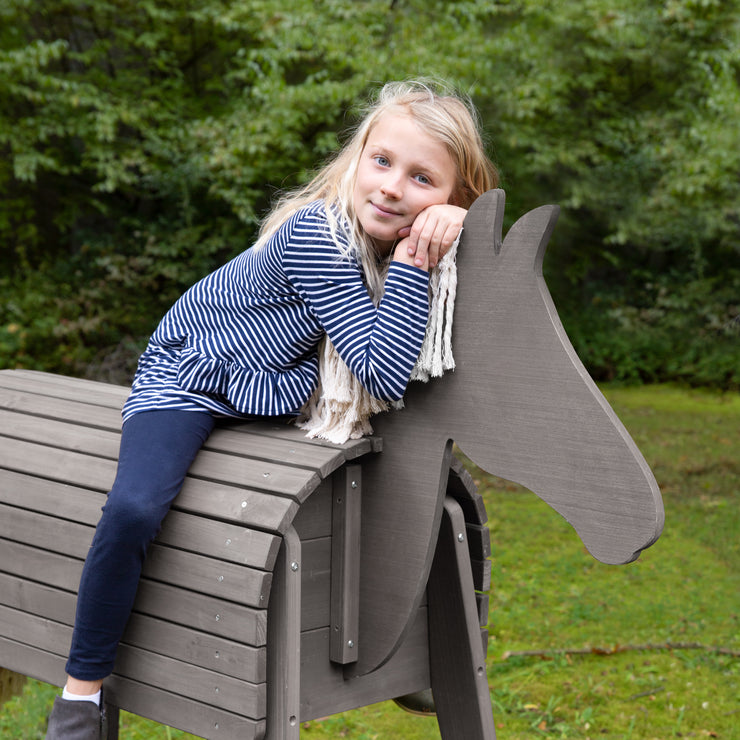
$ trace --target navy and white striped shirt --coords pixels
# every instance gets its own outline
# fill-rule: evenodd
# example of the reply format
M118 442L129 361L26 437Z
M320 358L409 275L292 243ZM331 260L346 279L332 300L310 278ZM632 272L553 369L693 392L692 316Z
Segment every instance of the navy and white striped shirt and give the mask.
M205 410L232 417L297 414L318 383L317 345L326 332L357 380L374 396L385 401L401 399L423 341L428 315L428 274L421 269L393 261L388 272L383 300L375 307L364 284L362 270L356 260L343 257L329 230L323 201L317 201L297 211L261 248L247 250L194 285L177 301L160 322L140 360L130 395L123 409L124 421L136 412L157 409Z

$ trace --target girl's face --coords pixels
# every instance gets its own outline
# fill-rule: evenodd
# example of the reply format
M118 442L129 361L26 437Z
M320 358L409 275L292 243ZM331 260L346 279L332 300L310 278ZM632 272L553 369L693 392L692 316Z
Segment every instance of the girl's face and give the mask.
M399 238L399 230L412 225L417 215L427 207L451 202L457 181L456 167L447 148L422 130L414 120L403 114L385 114L375 125L370 132L360 158L353 195L353 206L360 224L374 242L380 256L387 256Z

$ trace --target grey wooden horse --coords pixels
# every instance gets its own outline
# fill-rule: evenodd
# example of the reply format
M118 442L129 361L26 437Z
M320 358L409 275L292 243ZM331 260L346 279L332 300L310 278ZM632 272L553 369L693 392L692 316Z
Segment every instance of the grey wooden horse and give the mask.
M387 661L401 643L424 594L440 526L453 442L482 469L526 486L562 515L574 528L591 554L601 561L614 564L630 562L659 537L665 519L658 485L637 447L581 363L567 337L542 276L543 257L560 209L545 205L526 214L511 229L503 241L501 237L505 197L501 189L484 194L470 209L458 254L459 281L453 338L456 370L428 384L411 383L402 412L380 415L373 422L385 450L363 469L365 491L362 514L360 640L358 661L350 670L361 676Z

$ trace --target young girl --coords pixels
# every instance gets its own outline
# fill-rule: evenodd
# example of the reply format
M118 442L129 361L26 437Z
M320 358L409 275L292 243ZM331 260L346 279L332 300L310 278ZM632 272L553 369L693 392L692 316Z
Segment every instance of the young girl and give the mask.
M424 337L428 312L428 271L450 247L460 232L466 211L476 197L497 184L496 171L485 155L471 104L422 83L393 83L386 85L343 150L303 189L282 199L264 224L256 244L188 290L162 319L140 359L132 390L123 410L123 426L117 476L106 503L82 575L64 693L55 700L46 740L84 740L101 737L100 692L103 680L112 671L117 647L131 610L146 550L180 489L189 466L219 417L297 415L318 383L317 346L325 334L358 380L376 398L391 401L402 398ZM370 296L384 295L377 308Z

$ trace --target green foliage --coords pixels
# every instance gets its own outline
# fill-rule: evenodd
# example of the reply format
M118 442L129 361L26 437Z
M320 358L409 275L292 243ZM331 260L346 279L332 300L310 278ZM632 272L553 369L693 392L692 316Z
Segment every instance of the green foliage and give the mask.
M710 337L715 315L731 322L738 301L714 296L737 285L740 214L740 57L738 0L623 0L571 0L567 2L462 0L297 0L288 4L274 0L144 0L7 0L0 9L0 289L0 365L19 364L75 373L89 372L91 360L122 346L136 350L171 301L193 281L250 244L258 222L278 190L302 182L337 145L366 93L387 79L424 75L444 77L471 94L480 108L509 199L508 219L548 201L564 207L546 267L551 289L578 350L600 378L676 378L736 388L736 335L670 350L676 335ZM672 312L659 306L665 294L690 305L690 312Z

